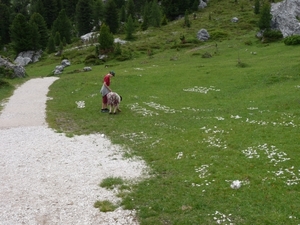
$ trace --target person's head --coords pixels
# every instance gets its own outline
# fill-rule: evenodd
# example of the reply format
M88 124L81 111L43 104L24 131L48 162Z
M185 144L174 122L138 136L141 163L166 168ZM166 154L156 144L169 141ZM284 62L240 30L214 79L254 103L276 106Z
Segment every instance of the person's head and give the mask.
M113 76L115 76L115 72L113 71L108 72Z

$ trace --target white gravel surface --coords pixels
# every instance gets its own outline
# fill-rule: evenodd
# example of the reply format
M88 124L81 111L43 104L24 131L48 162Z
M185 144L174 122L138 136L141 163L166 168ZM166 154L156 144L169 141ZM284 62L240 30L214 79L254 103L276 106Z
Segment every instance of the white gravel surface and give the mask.
M45 111L48 88L57 78L50 77L32 79L16 89L13 95L5 104L0 116L0 225L52 225L56 224L67 225L94 225L98 224L113 225L134 225L139 223L135 217L135 211L124 210L120 207L113 212L103 213L92 206L97 201L108 200L116 204L121 200L116 197L116 191L111 191L99 187L100 182L106 177L119 177L135 181L142 178L146 174L147 168L144 162L138 159L123 159L121 147L113 144L99 133L86 136L77 136L70 138L49 128L45 121Z

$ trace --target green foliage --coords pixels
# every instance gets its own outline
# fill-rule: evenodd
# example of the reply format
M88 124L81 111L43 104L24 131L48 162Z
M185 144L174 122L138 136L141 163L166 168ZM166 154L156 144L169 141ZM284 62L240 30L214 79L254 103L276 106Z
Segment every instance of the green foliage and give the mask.
M8 68L2 66L1 68L0 66L0 78L13 78L14 72L12 69L8 69ZM5 86L7 82L4 82L2 79L2 87L4 84Z
M262 30L266 29L270 29L271 25L271 21L272 17L270 10L271 10L270 5L269 3L264 3L264 4L261 11L260 16L260 18L258 22L258 27Z
M122 53L121 45L119 42L115 44L114 53L115 56L121 55Z
M121 8L120 17L120 22L125 23L126 21L126 12L124 4Z
M61 36L59 32L57 31L55 34L54 38L54 42L55 46L59 46L61 42Z
M13 49L18 53L23 51L32 50L37 50L37 42L36 42L39 37L38 31L36 26L28 23L24 15L20 14L18 14L14 19L10 28L10 33L12 41Z
M92 31L93 25L92 21L93 19L93 13L92 0L79 0L76 6L76 14L77 28L79 36L83 35Z
M264 42L271 42L281 40L283 37L282 33L280 33L282 32L278 30L274 30L268 29L264 31L263 34Z
M49 38L47 27L46 23L42 16L38 13L33 13L30 18L30 21L29 21L31 25L36 25L38 34L38 38L37 43L38 44L37 48L39 49L39 48L43 50L47 47L48 38Z
M161 24L162 26L166 26L168 23L168 21L166 15L163 15L162 21Z
M134 22L136 13L135 10L135 6L133 0L127 0L126 7L127 16L126 14L127 21L130 16L131 16L131 17Z
M158 0L154 0L151 5L151 16L150 25L156 27L160 27L161 25L162 18L162 14L161 9L157 1Z
M289 36L285 38L284 39L284 44L287 45L299 45L300 43L300 35L291 35L293 36Z
M1 44L6 44L10 42L9 28L10 24L10 16L9 7L4 4L3 3L2 5L0 1L0 45L1 47Z
M104 17L104 8L103 1L101 0L96 0L95 3L95 5L93 11L93 18L94 22L95 30L99 30L100 26L100 21L102 21Z
M92 54L88 55L87 55L84 61L84 64L87 65L99 65L100 63L100 61L96 55Z
M133 38L134 27L133 20L130 14L125 25L126 34L126 38L124 39L128 40L132 40L134 37Z
M105 5L105 9L104 18L105 23L109 28L110 30L113 34L117 33L119 26L119 22L118 11L115 3L114 0L108 0Z
M186 10L184 18L184 26L189 28L191 25L189 18L189 14L187 10Z
M43 8L42 9L41 8L42 12L38 11L43 17L45 19L48 29L51 29L52 26L54 21L56 20L58 15L60 11L60 9L58 7L57 0L43 0L43 5L42 3Z
M255 14L259 14L260 12L260 0L255 0L254 11Z
M55 43L54 39L52 35L51 34L48 40L47 49L47 53L50 54L55 52L56 50Z
M67 16L65 9L64 9L62 10L61 10L58 16L54 22L53 25L52 30L52 34L55 35L56 35L57 31L60 35L60 39L63 40L65 37L66 43L70 44L72 39L72 25L70 20Z
M104 23L101 27L100 32L98 39L100 45L99 48L99 53L104 54L108 53L113 51L114 47L114 39L113 35L110 31L110 28L105 24Z

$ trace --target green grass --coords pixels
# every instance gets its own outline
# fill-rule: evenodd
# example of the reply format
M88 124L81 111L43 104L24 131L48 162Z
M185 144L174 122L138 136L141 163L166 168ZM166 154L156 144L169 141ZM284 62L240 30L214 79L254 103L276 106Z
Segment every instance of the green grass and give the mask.
M207 224L230 224L229 220L235 224L300 224L299 206L300 202L299 191L299 129L300 79L299 46L286 46L281 42L265 44L255 39L255 29L253 20L257 19L249 5L248 10L240 11L238 6L231 0L225 8L224 1L218 1L209 8L200 12L197 21L192 21L192 28L188 29L182 28L179 21L162 28L136 34L137 40L122 47L133 50L133 59L124 62L112 61L108 63L113 67L107 68L103 65L93 66L91 72L71 73L84 67L82 54L69 53L72 64L50 88L49 96L54 99L47 102L47 120L50 126L58 131L73 134L105 133L114 143L123 145L125 149L131 149L130 154L142 157L151 169L151 177L132 185L130 193L122 193L123 200L122 205L127 209L136 209L139 220L142 225L172 224L176 225ZM120 114L112 115L100 113L101 101L100 90L103 77L112 68L117 74L112 79L111 89L123 96ZM228 34L225 39L190 44L184 48L178 47L180 34L184 33L187 39L193 39L197 30L202 27L208 27L208 31L220 35ZM51 57L27 68L30 77L47 76L60 60ZM235 190L229 186L234 179L242 181L242 188ZM243 18L243 23L233 24L229 22L232 16ZM77 108L77 101L85 101L85 108ZM212 58L201 58L205 52L211 53ZM154 53L150 58L146 52L150 48ZM107 183L107 188L116 184L114 180ZM213 21L208 21L208 13L212 14ZM234 8L236 13L228 12L229 8ZM244 63L245 67L237 66L238 62Z

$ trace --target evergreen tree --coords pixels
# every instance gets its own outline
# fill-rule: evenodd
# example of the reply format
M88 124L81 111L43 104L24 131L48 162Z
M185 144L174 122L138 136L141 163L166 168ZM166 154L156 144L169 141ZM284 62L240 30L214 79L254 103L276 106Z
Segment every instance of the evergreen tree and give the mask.
M24 15L26 19L27 19L29 15L28 14L28 7L30 3L30 0L13 0L12 3L12 7L15 14L16 14L20 13Z
M126 40L132 40L133 38L134 27L134 23L132 18L130 14L127 20L127 22L125 26L126 32Z
M59 46L61 42L61 36L59 32L57 31L55 34L54 38L54 42L55 46Z
M28 23L29 35L30 35L29 37L30 41L29 39L29 45L30 47L26 50L34 50L34 51L42 49L41 48L41 46L39 42L40 40L40 33L39 33L37 24L33 23Z
M66 13L65 9L63 9L59 14L56 20L54 21L52 29L52 34L55 35L57 31L61 36L61 41L64 37L69 45L71 43L72 35L72 26L71 22L67 16Z
M110 31L110 27L105 24L101 25L100 34L98 38L99 44L99 53L104 54L108 53L113 51L114 47L114 39L113 35Z
M115 3L114 0L109 0L106 3L105 11L104 20L107 26L109 26L110 30L113 34L117 33L119 27L119 23L118 14L117 8Z
M124 4L121 8L120 17L120 22L124 22L122 23L126 22L126 13L125 6Z
M38 13L33 13L30 19L30 23L33 24L34 24L38 27L37 28L39 34L39 38L38 42L39 48L43 50L46 49L48 40L48 32L46 23L42 16Z
M265 3L262 8L260 18L258 22L258 27L262 30L266 29L270 29L271 25L271 22L272 16L270 12L271 8L270 9L270 5L269 3Z
M189 0L161 0L161 5L165 14L166 14L168 18L174 19L181 15L184 15L186 10L190 9L189 8L190 2Z
M147 2L150 2L147 0L133 0L135 8L135 12L138 13L142 14L144 6Z
M40 13L44 18L46 22L48 30L49 28L50 30L54 21L55 21L57 17L59 12L58 9L57 1L55 0L43 0L44 11L44 15Z
M191 7L192 11L196 12L197 11L198 11L199 4L199 0L194 0L194 1Z
M150 14L151 12L150 5L151 7L150 3L148 3L146 2L143 9L143 21L141 25L141 29L143 30L147 30L150 24Z
M45 21L46 16L45 9L43 4L43 0L32 0L31 6L30 9L30 13L31 15L35 13L39 13L44 19Z
M127 16L127 20L131 14L132 19L135 20L135 8L133 0L128 0L126 6Z
M187 10L186 9L184 20L184 26L188 27L189 28L191 24L189 19L189 15Z
M9 7L11 6L11 0L1 0L0 3L5 5Z
M152 2L151 11L151 25L155 27L159 27L161 26L162 16L161 10L159 5L158 4L157 0L155 0Z
M93 13L92 0L79 0L76 6L76 16L77 28L79 36L83 35L92 31L93 27Z
M161 25L165 26L165 24L166 26L168 22L166 16L166 15L164 15L162 20Z
M48 41L47 50L47 52L50 54L55 52L56 50L53 36L51 34Z
M9 7L7 5L3 4L0 3L0 36L1 38L0 43L2 43L2 45L7 44L10 42L9 28L10 22L10 16Z
M64 5L68 18L73 21L75 19L76 13L76 6L79 0L64 0Z
M128 0L114 0L115 3L117 8L120 9L123 7L121 6L125 6L125 2Z
M100 26L100 22L103 20L104 16L104 6L102 0L95 0L94 9L94 25L97 31L98 29L99 31Z
M259 14L260 12L260 0L255 0L254 11L255 14Z
M13 49L18 53L24 51L28 50L32 50L31 47L31 42L30 37L31 39L31 35L30 33L31 29L28 24L24 15L20 13L18 13L14 19L10 27L10 35L12 42Z

